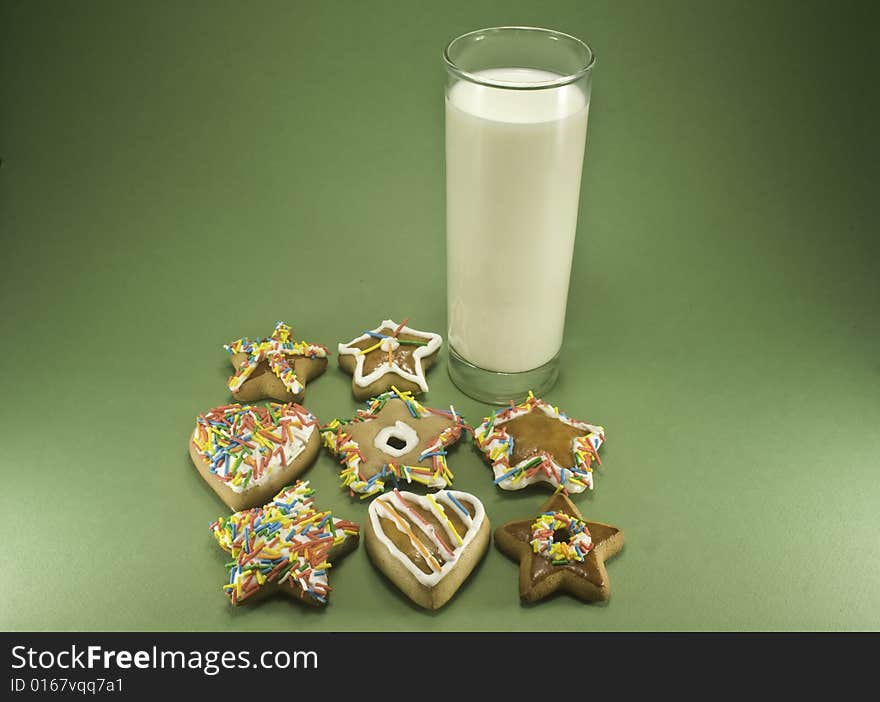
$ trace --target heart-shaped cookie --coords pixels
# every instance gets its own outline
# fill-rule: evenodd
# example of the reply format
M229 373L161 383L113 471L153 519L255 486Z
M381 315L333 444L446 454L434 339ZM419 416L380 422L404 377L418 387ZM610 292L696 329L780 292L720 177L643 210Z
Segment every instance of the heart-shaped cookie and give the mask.
M317 418L300 405L270 403L267 407L233 404L217 407L198 417L196 426L189 443L190 456L194 465L205 480L232 510L238 511L264 505L283 487L292 483L313 463L320 449L320 437Z
M425 496L396 490L378 497L370 504L368 521L365 530L365 544L372 561L399 589L418 605L428 609L439 609L452 597L485 553L489 542L490 525L482 504L473 494L445 489Z

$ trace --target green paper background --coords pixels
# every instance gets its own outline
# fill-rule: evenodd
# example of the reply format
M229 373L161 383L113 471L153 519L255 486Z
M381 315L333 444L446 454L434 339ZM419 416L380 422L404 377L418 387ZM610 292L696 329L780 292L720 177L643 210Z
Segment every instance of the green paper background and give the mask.
M808 2L467 2L3 2L0 6L0 270L2 541L0 627L14 630L733 629L877 629L880 625L880 279L878 275L876 23L869 4ZM603 424L609 433L595 492L575 500L589 518L623 527L628 545L608 566L613 595L608 606L586 606L565 595L529 608L518 604L516 565L493 548L451 604L436 614L418 610L383 580L362 547L331 572L334 593L325 611L313 611L283 598L233 610L221 593L225 559L206 528L226 508L190 466L185 444L197 413L227 401L225 341L268 333L278 318L293 323L297 337L332 345L387 317L410 317L417 328L445 331L442 45L460 32L498 24L537 24L583 37L598 53L561 380L547 398L578 418ZM548 493L500 494L471 445L461 445L451 457L459 488L480 495L494 524L532 514ZM339 489L336 462L325 452L309 472L320 506L362 523L367 508ZM359 407L335 363L309 387L305 404L324 421ZM457 392L447 377L445 350L429 377L428 405L454 405L473 421L488 409ZM512 285L527 272L509 271Z

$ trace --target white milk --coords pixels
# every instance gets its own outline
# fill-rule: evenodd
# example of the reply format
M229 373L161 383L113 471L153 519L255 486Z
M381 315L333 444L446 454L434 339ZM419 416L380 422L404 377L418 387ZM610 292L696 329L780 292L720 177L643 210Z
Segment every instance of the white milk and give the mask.
M446 102L447 236L449 342L468 361L484 369L506 372L529 371L551 360L561 347L572 254L575 236L582 165L589 107L582 91L575 85L527 91L503 90L459 80L449 92ZM476 73L484 78L520 83L542 82L559 78L557 74L526 68L498 68Z

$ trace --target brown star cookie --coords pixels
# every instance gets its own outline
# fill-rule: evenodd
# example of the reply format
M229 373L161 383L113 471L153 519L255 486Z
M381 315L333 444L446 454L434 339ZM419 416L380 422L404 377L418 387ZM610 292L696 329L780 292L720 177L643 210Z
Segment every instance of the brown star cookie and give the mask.
M409 394L395 389L371 400L367 410L362 410L351 420L334 420L321 430L325 446L338 456L343 467L341 474L343 485L364 498L383 492L389 485L396 486L402 481L419 483L431 488L442 488L450 486L453 476L446 463L446 449L458 440L465 425L460 416L450 406L450 411L433 409L420 404Z
M510 407L497 411L485 419L474 431L474 442L491 465L494 475L494 483L504 490L519 490L536 483L544 483L565 493L577 493L593 488L592 463L600 463L598 452L605 440L605 428L574 419L531 393L521 405L510 403Z
M567 496L559 493L554 495L543 504L536 518L509 522L495 530L495 543L502 552L520 562L520 597L525 602L536 602L559 590L568 592L587 602L608 600L610 596L610 585L604 562L618 553L624 545L624 534L620 529L606 524L584 521L580 512Z
M219 546L233 558L227 565L230 572L223 588L233 605L254 601L279 591L313 606L326 605L331 588L328 579L328 572L333 562L355 549L358 544L360 527L352 522L336 518L328 511L319 511L313 504L314 491L307 481L299 481L277 493L268 504L219 518L211 525L211 530Z
M323 346L293 339L291 327L279 321L270 337L254 339L242 338L223 347L232 355L231 360L236 372L228 381L228 386L237 401L249 402L267 398L283 402L299 402L303 399L306 383L326 370L328 350Z
M352 374L352 391L357 399L365 400L396 387L402 391L417 394L428 391L428 386L425 377L425 371L434 361L442 343L441 335L416 330L406 326L407 320L399 324L391 320L384 320L380 326L373 330L366 331L360 336L347 343L340 343L338 347L340 368Z

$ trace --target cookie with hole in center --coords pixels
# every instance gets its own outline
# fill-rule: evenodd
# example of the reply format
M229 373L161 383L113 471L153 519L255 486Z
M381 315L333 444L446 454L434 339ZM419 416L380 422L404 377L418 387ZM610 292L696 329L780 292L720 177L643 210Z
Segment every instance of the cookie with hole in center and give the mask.
M610 583L604 562L617 554L624 545L624 533L612 525L584 520L580 512L567 496L559 493L547 500L533 517L509 522L496 529L494 537L496 546L512 559L519 561L519 591L523 602L536 602L558 591L565 591L587 602L608 600L610 596Z
M490 525L482 504L473 494L445 489L422 496L396 489L373 500L369 508L369 518L365 527L365 544L371 560L395 585L415 603L427 609L439 609L452 598L486 552L490 534Z
M433 363L442 344L442 337L436 333L418 331L405 325L408 319L401 323L386 319L377 327L346 343L339 343L338 350L340 367L352 375L352 392L357 399L364 400L395 388L415 395L428 391L425 372Z
M342 484L363 498L373 496L402 483L416 483L431 488L442 488L450 485L454 476L447 465L447 449L457 441L467 426L451 405L448 411L422 406L410 394L396 389L372 399L365 410L359 410L354 418L347 420L336 419L321 429L324 445L337 456L343 467L341 472Z

